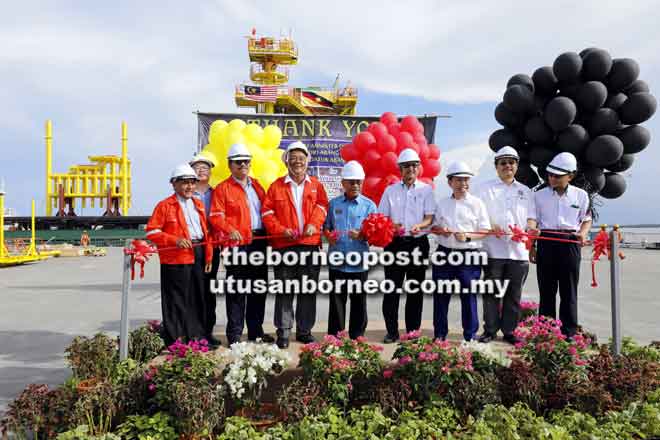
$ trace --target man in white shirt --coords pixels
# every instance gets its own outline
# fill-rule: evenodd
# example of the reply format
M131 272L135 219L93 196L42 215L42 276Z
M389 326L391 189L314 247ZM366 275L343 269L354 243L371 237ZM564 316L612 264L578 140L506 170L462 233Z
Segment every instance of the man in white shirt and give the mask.
M515 345L517 341L513 333L518 323L521 294L529 269L529 254L524 245L511 241L509 235L490 235L484 239L483 244L488 256L488 265L485 269L485 278L493 280L510 280L502 298L496 297L494 293L483 295L484 332L479 341L485 343L492 341L501 329L505 341ZM474 193L484 202L487 209L492 229L495 233L509 233L509 225L516 225L524 229L536 229L536 213L532 191L526 186L515 180L519 159L516 150L506 145L495 153L495 166L498 177L482 184Z
M406 279L421 282L425 279L427 265L421 263L429 256L429 243L426 232L421 231L431 225L435 208L431 186L423 182L417 180L421 161L416 151L412 149L403 149L399 155L398 162L402 177L401 181L388 186L381 197L378 212L390 216L397 229L403 229L403 236L395 236L393 240L384 250L393 253L404 252L410 254L414 252L419 254L419 261L415 262L411 256L409 264L404 265L395 263L384 267L385 278L393 281L397 289L402 288ZM383 295L382 308L387 331L384 342L393 343L399 339L398 318L399 303L400 297L398 292ZM423 293L407 294L405 309L406 332L420 329L423 303Z
M592 221L589 196L585 191L570 184L577 169L577 159L570 153L564 152L555 156L546 169L548 176L548 186L534 193L538 225L543 236L577 240L579 244L567 243L543 240L537 240L536 245L530 252L530 261L537 264L537 277L540 295L540 303L539 314L556 318L556 296L558 287L560 298L559 318L562 323L562 332L570 338L576 333L578 325L577 310L577 293L581 256L581 247L587 243Z
M469 341L476 336L479 327L476 294L473 290L472 282L479 279L481 274L481 266L475 264L473 255L467 257L467 252L478 252L481 247L481 241L490 228L486 207L482 201L469 193L469 180L474 174L465 162L454 162L447 169L448 184L452 189L452 195L438 201L435 211L432 232L438 235L438 245L436 252L443 252L445 265L434 264L432 268L433 280L459 280L461 288L460 294L463 335L465 340ZM447 292L434 293L434 338L445 340L448 333L448 310L451 294ZM453 260L448 254L458 252L463 254L463 264L453 265L448 262Z

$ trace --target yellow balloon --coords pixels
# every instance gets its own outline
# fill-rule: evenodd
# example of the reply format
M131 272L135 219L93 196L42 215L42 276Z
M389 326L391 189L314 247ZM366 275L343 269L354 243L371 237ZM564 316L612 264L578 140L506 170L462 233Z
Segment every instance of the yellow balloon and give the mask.
M245 129L246 125L246 124L243 120L239 119L235 119L231 121L230 121L227 127L231 130L236 130L240 132L241 132Z
M228 150L232 145L239 143L246 144L246 140L244 136L241 131L237 130L232 130L231 128L225 132L225 141L224 143Z
M274 125L267 125L263 130L263 146L269 150L278 148L280 144L282 137L282 131L278 126Z
M228 124L226 121L220 120L215 120L211 125L209 131L208 139L209 143L214 144L218 144L222 142L223 136L224 133Z
M247 141L255 144L261 147L264 139L263 129L257 124L252 123L247 125L243 132L244 135Z
M215 120L210 126L210 130L216 129L222 129L228 125L228 124L229 123L224 120Z

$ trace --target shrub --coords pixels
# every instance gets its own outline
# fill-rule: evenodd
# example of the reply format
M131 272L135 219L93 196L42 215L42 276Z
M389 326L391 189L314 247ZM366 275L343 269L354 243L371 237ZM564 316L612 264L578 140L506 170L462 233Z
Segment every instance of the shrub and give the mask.
M186 435L209 436L223 423L225 411L224 404L225 389L222 385L212 382L201 385L190 382L180 382L175 385L172 399L167 411L175 418L178 431Z
M342 407L346 407L351 399L358 399L369 386L370 382L379 378L383 367L379 352L383 350L381 346L368 344L365 338L361 337L356 340L350 339L346 332L341 332L338 336L326 335L322 342L307 344L301 349L299 365L308 379L315 381L323 387L329 399Z
M73 411L72 420L75 425L86 425L91 435L101 435L110 432L115 423L115 417L118 413L117 398L117 388L110 382L99 382L91 389L82 394L75 404Z
M162 412L158 412L152 416L144 415L135 415L129 416L125 422L118 426L116 432L123 440L176 440L178 437L173 427L174 421L171 416Z
M329 405L323 395L323 389L317 382L298 377L280 390L277 396L277 403L282 412L284 417L287 422L296 422L307 416L320 413Z
M497 370L496 375L498 379L498 384L499 394L503 405L507 406L511 406L518 402L522 402L538 413L540 413L544 404L541 392L541 382L530 364L519 359L514 359L509 368L501 368Z
M621 353L627 357L650 362L660 362L660 347L654 346L655 345L642 346L638 345L631 337L624 337L622 340Z
M1 422L3 432L10 431L19 436L26 436L30 433L34 434L35 438L38 438L40 432L46 431L46 418L45 409L49 391L48 385L42 384L29 384L16 399L9 404L8 409Z
M160 354L164 347L165 348L163 340L157 331L154 331L152 325L146 325L130 331L129 338L128 357L139 363L144 363L148 362Z
M520 301L520 311L519 320L520 322L524 321L530 317L538 315L539 304L533 301Z
M78 425L75 429L67 431L58 435L56 440L120 440L122 439L118 436L112 433L108 433L97 435L92 434L88 426L86 425Z
M494 373L486 372L475 372L468 376L463 376L458 379L454 383L447 391L449 403L458 411L466 415L475 415L483 409L487 405L501 404L501 399L498 390L497 378Z
M116 341L102 333L98 333L91 338L80 336L75 337L69 346L65 349L65 357L73 372L74 377L81 379L86 379L95 378L101 380L110 378L118 361L118 351Z
M398 417L403 411L415 409L419 403L412 398L413 390L405 379L398 377L380 381L376 386L375 391L375 399L384 414L393 417ZM392 370L385 370L391 372Z

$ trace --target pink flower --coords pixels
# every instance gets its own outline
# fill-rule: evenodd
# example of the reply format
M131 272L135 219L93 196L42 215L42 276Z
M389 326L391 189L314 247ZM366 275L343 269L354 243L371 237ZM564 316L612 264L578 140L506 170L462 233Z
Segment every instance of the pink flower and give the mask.
M150 392L154 392L156 389L156 388L155 384L151 383L152 384L149 384L148 388Z
M405 365L412 361L411 357L407 355L399 359L398 363L400 364L398 365Z
M337 335L338 338L344 338L348 337L348 332L345 330L341 330Z
M383 351L384 348L383 347L379 345L374 344L369 346L373 351L379 352Z
M316 358L318 358L322 356L322 352L320 350L316 350L313 352L313 356Z
M574 346L570 346L568 349L569 354L572 356L576 356L577 354L577 348Z
M383 377L386 379L390 379L393 375L393 371L391 369L387 369L383 371Z
M351 383L349 382L347 385L348 390L351 391L353 390L353 387Z
M363 336L360 336L356 338L356 341L360 343L362 343L367 342L367 338Z

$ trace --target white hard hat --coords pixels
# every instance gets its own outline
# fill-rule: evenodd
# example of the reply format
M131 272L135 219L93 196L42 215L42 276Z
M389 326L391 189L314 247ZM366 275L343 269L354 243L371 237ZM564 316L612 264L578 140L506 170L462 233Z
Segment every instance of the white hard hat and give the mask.
M238 143L232 145L229 150L227 155L227 159L232 160L251 160L252 156L248 148L244 144Z
M512 158L518 160L519 160L519 156L517 152L513 147L509 146L504 146L496 152L495 157L495 159L496 163L498 159L503 158Z
M467 163L460 161L454 162L450 164L447 170L447 177L473 177L475 174L467 164Z
M303 142L299 141L296 141L292 143L287 147L286 152L287 154L292 151L295 150L300 150L304 152L307 156L309 156L309 152L307 147Z
M182 179L192 179L199 180L193 168L187 163L182 163L175 167L171 174L170 181L171 182Z
M420 158L418 154L415 150L410 148L405 148L407 149L402 150L398 157L397 163L400 164L408 162L420 162Z
M365 176L365 173L360 163L354 160L352 160L345 164L342 170L341 175L342 179L364 180Z
M575 172L577 168L577 161L574 155L568 152L562 152L555 156L550 163L546 168L547 172L557 175L563 175Z
M205 151L202 151L193 157L189 163L191 166L199 162L206 163L212 169L215 165L215 159L211 158L209 153Z

